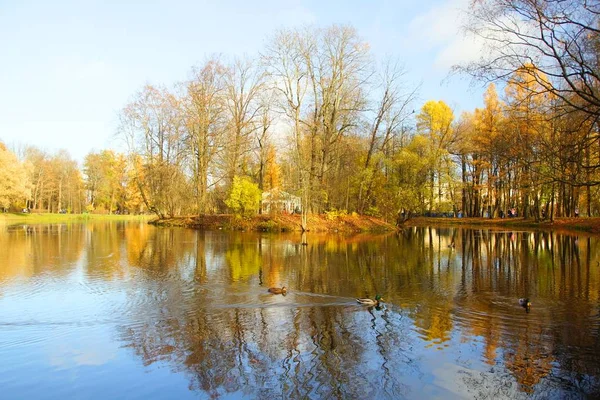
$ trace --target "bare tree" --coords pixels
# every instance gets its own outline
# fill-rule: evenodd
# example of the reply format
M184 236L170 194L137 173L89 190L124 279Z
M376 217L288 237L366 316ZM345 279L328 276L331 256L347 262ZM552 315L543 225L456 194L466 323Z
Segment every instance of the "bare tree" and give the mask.
M366 107L366 95L364 91L365 84L372 74L372 67L368 51L368 45L361 40L354 28L347 26L339 26L335 25L320 32L320 45L314 58L316 62L311 75L315 92L314 101L316 105L320 103L320 107L315 110L320 119L319 124L315 128L319 131L320 163L317 173L322 188L327 184L326 172L333 161L332 156L342 137L358 125L360 114Z
M272 127L275 117L272 109L274 104L274 91L265 89L261 95L260 117L257 122L258 125L255 131L256 146L255 147L255 154L258 164L258 186L262 191L265 187L264 182L268 158L268 152L272 145Z
M226 82L225 77L227 70L218 58L211 58L200 67L192 69L192 79L185 83L185 94L182 99L186 133L186 141L191 152L191 168L195 189L196 205L198 213L205 213L207 208L209 181L209 175L218 154L224 145L224 139L228 119L226 113Z
M227 140L225 146L223 159L225 167L227 181L230 186L234 177L242 170L244 158L252 149L252 140L254 132L260 127L260 122L262 105L260 96L264 86L265 73L255 62L249 59L240 59L236 58L225 75L226 93L226 106L229 124Z
M473 0L468 22L465 27L467 32L483 39L484 51L477 61L455 67L455 70L469 73L475 77L490 80L507 80L524 66L531 65L536 67L527 69L530 77L536 81L541 92L552 94L567 104L573 109L583 111L596 121L600 116L600 71L599 67L600 31L600 2L593 0Z
M359 188L358 203L358 212L363 214L372 196L375 169L373 164L377 154L383 155L386 149L412 113L409 108L415 98L419 86L408 90L404 89L402 80L407 70L397 62L389 59L382 64L379 72L374 80L373 91L379 95L370 112L368 124L368 148L363 167L363 173Z
M132 102L125 107L121 114L121 120L120 131L125 138L133 164L136 169L135 180L141 195L147 208L161 217L178 214L185 205L186 181L182 166L185 159L184 122L180 112L180 107L178 99L166 89L148 85L137 94Z
M301 193L302 205L302 220L301 225L303 230L307 230L307 217L310 201L311 176L309 167L306 162L306 152L303 146L303 115L307 106L307 99L309 84L307 67L302 53L308 51L314 46L312 41L299 31L295 30L284 30L277 33L271 41L263 58L263 62L268 68L272 86L279 95L280 100L279 107L280 112L292 125L292 149L293 159L297 167L298 181Z
M306 28L279 32L273 39L264 57L277 92L281 95L281 110L291 123L295 157L299 170L297 174L302 195L303 211L320 211L328 206L331 190L329 183L335 181L339 154L343 138L358 127L361 113L366 107L364 87L372 72L372 66L367 46L352 27L335 25L325 29Z

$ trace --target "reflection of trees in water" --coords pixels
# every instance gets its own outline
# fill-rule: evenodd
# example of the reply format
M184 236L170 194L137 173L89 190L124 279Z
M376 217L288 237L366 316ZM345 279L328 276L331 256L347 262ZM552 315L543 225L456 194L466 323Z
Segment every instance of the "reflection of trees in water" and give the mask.
M306 290L328 293L359 293L372 294L382 292L392 301L407 307L416 327L424 339L439 345L449 340L452 330L458 328L472 337L483 337L485 345L483 357L488 364L504 364L514 375L524 391L528 392L546 377L551 377L558 386L578 390L570 374L585 376L598 386L600 373L600 356L598 308L600 281L599 255L600 243L596 238L580 238L547 232L494 232L486 229L406 229L393 240L389 237L356 246L338 246L334 252L314 255L320 249L318 245L307 248L309 255ZM527 314L517 304L517 298L530 296L534 303L532 314ZM327 268L314 270L314 265L319 262ZM328 284L328 278L337 283ZM589 383L586 392L594 386Z
M59 276L63 276L71 272L75 267L76 262L80 259L85 243L85 227L79 224L36 224L34 225L8 226L6 231L0 233L0 248L3 254L0 259L0 280L12 278L19 276L24 277L31 277L43 273L49 273Z
M274 394L295 397L368 397L380 394L388 396L408 391L401 383L418 372L407 348L410 340L407 323L413 323L422 338L438 348L449 343L453 332L460 331L463 340L483 340L481 359L491 366L501 366L489 381L463 379L476 393L484 387L510 387L510 377L501 374L505 367L523 392L540 394L543 386L591 394L599 388L600 351L598 337L599 243L596 238L579 238L548 233L506 232L477 229L414 229L365 241L334 237L310 238L308 247L286 237L196 232L184 230L155 230L141 248L139 262L150 279L144 280L146 293L134 295L145 297L138 314L143 315L148 308L157 312L126 327L123 337L147 364L161 360L192 376L192 387L212 395L235 392L263 396ZM401 324L392 304L384 311L351 310L337 306L318 306L304 293L349 297L382 293L389 302L407 310L410 317ZM287 298L265 298L264 287L282 284L292 288ZM531 296L534 306L530 315L517 305L518 297ZM242 285L248 293L229 293L230 289Z
M166 273L170 269L186 263L191 263L196 258L195 253L197 238L197 234L194 230L176 229L153 229L143 241L130 251L134 253L129 256L130 261L130 265L142 268L147 271L151 271L158 274Z
M406 390L400 381L404 371L410 371L414 368L403 352L408 347L404 331L385 328L386 321L378 317L371 328L356 326L360 324L369 324L370 315L365 311L346 313L340 307L302 307L298 308L239 308L219 310L200 309L182 319L160 319L132 325L124 329L122 339L148 364L158 361L169 363L175 370L190 375L190 389L204 391L212 397L234 392L263 397L273 395L289 398L369 398L382 395L387 398L401 395ZM158 306L165 311L169 306Z
M502 363L514 375L522 390L532 394L536 385L552 375L559 386L589 393L597 390L600 373L600 346L597 340L598 319L597 315L598 288L600 284L598 271L590 268L598 253L598 239L583 239L551 233L511 232L492 232L484 230L461 230L462 283L457 293L455 314L459 323L473 335L483 337L485 342L484 356L489 364ZM534 304L531 314L526 314L516 304L516 298L529 296ZM580 387L577 379L572 379L572 373L592 380L596 386ZM503 348L502 359L496 353L498 347ZM572 363L573 358L582 361L577 365Z
M551 345L545 342L541 329L537 329L533 327L527 327L524 329L519 329L518 334L507 339L502 343L505 350L504 357L504 362L505 366L515 377L520 386L520 389L528 393L534 393L534 386L538 384L542 379L550 374L552 370L552 363L555 361Z
M91 223L86 225L85 270L89 279L120 280L127 278L128 265L136 265L135 260L129 256L135 254L140 255L140 246L147 241L149 226L143 222L138 223L119 221L109 221L100 223ZM129 264L122 261L129 260Z
M235 236L231 241L229 246L225 251L225 258L231 272L231 281L234 282L242 280L246 280L258 274L261 264L261 256L259 252L259 240L252 241L255 243L244 243L239 236Z
M257 265L256 258L259 254L259 272L252 267L251 275L264 274L264 282L271 282L286 273L296 292L317 287L327 292L331 278L307 262L327 246L324 242L312 249L298 248L296 253L282 249L287 246L279 240L250 235L228 239L227 234L214 236L198 233L196 258L192 265L205 265L206 257L223 254L210 259L220 265L195 269L194 281L201 284L193 290L188 290L189 280L183 271L188 263L185 259L168 264L170 252L176 253L169 235L151 235L152 248L164 256L153 256L148 246L144 247L143 265L160 262L162 273L156 274L150 265L144 270L152 280L140 280L145 285L133 295L132 303L140 305L141 309L130 314L138 316L122 330L122 337L146 365L159 361L169 363L174 370L186 373L191 377L191 388L215 396L226 393L251 394L263 397L271 394L288 397L307 397L362 398L379 395L392 397L407 389L400 383L401 371L414 371L407 349L407 327L402 325L389 312L335 306L277 302L281 297L270 297L261 289L245 295L229 291L229 284L243 278L249 269L242 264L249 258L251 265ZM299 261L300 270L291 269L280 254L286 254ZM251 303L247 303L245 296L251 297ZM167 275L170 279L156 279ZM156 293L170 293L162 297Z

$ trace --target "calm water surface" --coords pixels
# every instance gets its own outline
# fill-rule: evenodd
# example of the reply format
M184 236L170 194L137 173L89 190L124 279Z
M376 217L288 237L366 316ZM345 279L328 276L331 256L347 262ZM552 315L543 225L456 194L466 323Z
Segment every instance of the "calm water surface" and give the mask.
M0 395L1 399L214 398L409 398L583 398L600 396L600 238L586 236L443 228L417 228L386 236L308 236L308 246L300 246L300 235L268 235L155 228L142 223L112 223L0 226ZM379 309L356 305L354 297L382 294L387 302ZM269 295L266 288L284 285L291 289L287 296ZM517 304L518 297L529 296L533 304L530 314Z

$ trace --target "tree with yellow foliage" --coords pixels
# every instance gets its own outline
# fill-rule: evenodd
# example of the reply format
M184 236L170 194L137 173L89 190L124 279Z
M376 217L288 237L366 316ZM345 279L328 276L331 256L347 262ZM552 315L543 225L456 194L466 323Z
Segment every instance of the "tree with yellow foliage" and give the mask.
M432 164L430 164L428 154L431 146L429 138L424 135L418 134L413 136L411 140L408 144L398 151L394 158L393 163L394 169L398 171L396 179L397 183L396 205L400 215L407 219L412 212L422 213L427 210L426 205L429 207L426 200L432 197L429 179L431 175Z
M506 112L508 120L507 128L509 129L511 137L509 141L515 161L515 181L521 194L519 199L514 200L521 207L521 214L526 218L532 215L539 219L540 211L540 197L542 193L541 170L543 166L542 141L549 128L548 120L546 116L548 101L547 95L541 93L540 89L536 88L540 85L539 81L543 76L533 79L531 70L536 70L535 66L527 64L513 74L506 87L507 108ZM535 75L541 75L540 71Z
M99 210L106 211L110 214L118 210L122 212L126 210L125 204L126 200L126 186L128 178L126 157L122 154L118 154L111 150L104 150L98 153L89 153L84 160L84 172L86 176L86 187L88 191L89 201L89 210Z
M15 154L8 150L4 144L0 141L0 207L6 210L12 206L19 208L26 207L26 203L31 194L31 184L29 179L28 168L21 163L17 158Z
M146 85L121 112L120 131L127 144L130 159L141 162L136 168L145 179L137 179L136 183L147 208L161 217L168 215L172 216L178 214L182 210L191 208L191 193L189 181L185 173L185 164L188 160L185 126L185 121L181 112L181 101L170 91L165 88Z
M429 212L434 208L434 194L437 193L437 206L441 205L443 194L450 195L450 190L449 185L444 183L444 178L447 178L451 172L448 148L455 141L454 132L452 124L454 120L454 114L451 108L443 101L434 101L432 100L425 103L417 117L417 128L418 132L428 137L430 146L428 154L430 162L432 166L429 178L430 189Z
M468 73L479 79L503 81L512 80L516 74L535 84L524 88L532 95L548 94L560 100L573 110L577 110L596 120L600 117L600 92L598 88L600 77L598 66L600 14L597 1L583 0L558 1L554 0L477 0L472 2L468 18L464 27L468 33L478 38L482 45L481 56L469 63L453 67L457 70ZM522 67L536 63L536 69Z
M234 176L233 183L228 197L225 201L225 204L238 215L249 215L258 211L258 208L261 197L261 191L256 184L246 177Z
M269 144L268 147L266 160L265 164L265 168L263 184L263 190L267 191L278 188L281 183L281 170L277 162L276 156L276 152L275 148L273 144Z
M499 99L494 84L490 84L484 95L484 108L476 109L474 115L474 129L471 139L473 152L477 153L478 162L475 169L482 174L477 191L478 195L475 201L475 206L470 215L481 215L481 210L479 206L481 199L485 200L485 204L481 204L490 217L494 216L501 206L501 192L505 177L503 157L509 149L504 145L500 135L503 119L503 104ZM485 188L485 196L481 197L479 192L480 188Z

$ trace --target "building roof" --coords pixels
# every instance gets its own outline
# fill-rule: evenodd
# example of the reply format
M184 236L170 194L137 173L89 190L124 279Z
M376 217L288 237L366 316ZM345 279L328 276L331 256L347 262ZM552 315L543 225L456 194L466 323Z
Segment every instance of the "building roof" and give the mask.
M300 201L300 197L294 195L287 192L276 189L268 191L262 193L262 201Z

